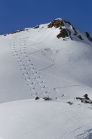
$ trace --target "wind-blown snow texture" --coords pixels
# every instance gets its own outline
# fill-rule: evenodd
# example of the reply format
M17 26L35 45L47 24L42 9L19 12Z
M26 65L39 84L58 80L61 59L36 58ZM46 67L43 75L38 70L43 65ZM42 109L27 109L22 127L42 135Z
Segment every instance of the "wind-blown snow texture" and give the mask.
M92 99L92 45L91 38L89 39L86 34L77 30L68 22L64 20L60 19L56 19L56 21L64 22L64 24L61 28L56 26L56 24L43 24L33 28L26 29L12 33L14 34L4 35L6 36L1 35L0 38L0 104L0 139L38 139L73 139L92 139L92 128L91 124L92 110L92 105L82 103L74 98L88 94L89 98ZM42 99L38 100L32 100L36 97L42 98L45 97L49 97L53 100L44 102ZM74 103L70 106L67 102L70 101ZM61 36L57 37L60 32ZM67 32L71 32L67 36ZM61 37L62 35L66 37Z

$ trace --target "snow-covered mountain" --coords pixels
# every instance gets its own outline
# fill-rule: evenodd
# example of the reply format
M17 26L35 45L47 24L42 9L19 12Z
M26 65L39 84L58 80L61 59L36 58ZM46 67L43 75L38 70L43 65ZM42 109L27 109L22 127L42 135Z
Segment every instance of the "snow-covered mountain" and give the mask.
M31 139L29 138L36 139L36 138L43 139L62 139L60 138L69 139L73 138L76 139L91 139L92 137L91 118L92 114L91 109L91 104L85 104L80 101L74 98L82 96L87 93L91 100L92 98L92 39L88 32L82 32L75 29L73 25L69 22L65 20L58 18L47 24L38 25L33 28L28 28L16 31L10 34L0 35L0 66L1 64L0 73L0 110L1 114L0 118L1 120L0 131L0 135L1 139L26 139L24 138ZM35 100L36 97L42 98L47 97L51 98L51 101L47 101L45 102L41 99ZM71 102L72 105L68 105L67 102Z

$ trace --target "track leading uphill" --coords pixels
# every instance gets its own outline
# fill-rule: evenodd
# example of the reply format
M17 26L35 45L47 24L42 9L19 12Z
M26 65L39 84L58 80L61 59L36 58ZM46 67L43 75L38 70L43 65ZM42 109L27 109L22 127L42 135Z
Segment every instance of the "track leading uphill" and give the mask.
M88 32L83 33L75 29L73 25L69 22L62 19L56 19L51 22L47 24L38 25L33 28L28 28L16 31L10 34L7 34L0 36L0 61L1 65L0 74L0 86L1 90L0 95L0 102L4 102L23 99L39 97L49 97L55 100L60 100L73 99L77 96L88 94L91 98L92 86L92 39L88 33Z

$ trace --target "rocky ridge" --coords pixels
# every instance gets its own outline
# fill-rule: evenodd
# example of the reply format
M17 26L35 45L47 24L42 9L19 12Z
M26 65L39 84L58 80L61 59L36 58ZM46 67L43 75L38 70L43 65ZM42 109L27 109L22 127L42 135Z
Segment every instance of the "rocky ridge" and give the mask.
M63 19L56 19L54 20L47 25L48 28L54 28L52 27L57 28L59 28L60 32L61 33L57 34L57 37L58 39L63 38L69 37L72 41L74 37L75 36L81 40L85 40L84 39L77 31L74 27L70 22ZM92 38L90 36L88 32L85 32L87 39L92 42ZM38 25L33 28L36 29L40 27L39 25ZM70 28L68 27L66 26L70 26Z
M70 37L71 40L73 40L73 37L71 35L71 30L68 29L65 24L69 24L67 25L71 26L72 32L73 30L73 35L75 35L75 37L78 33L72 24L68 21L61 19L56 19L52 21L48 26L48 28L52 28L53 27L61 29L60 30L60 32L57 36L58 40L61 36L63 38ZM83 40L82 36L80 35L78 35L78 38L82 40Z
M52 27L57 28L61 31L55 36L59 39L62 38L63 38L64 41L67 37L71 39L72 41L75 37L75 35L78 39L83 40L85 39L81 36L82 35L78 33L78 32L70 22L60 18L59 18L57 19L56 19L47 24L47 28L54 28ZM21 33L19 32L23 31L27 31L30 29L22 29L15 31L9 34ZM92 42L92 38L90 36L88 32L85 32L85 34L87 38L87 41L88 39L91 43ZM37 29L40 28L40 25L38 25L33 28L33 29ZM4 34L4 36L10 35L8 34ZM43 26L42 28L44 28Z

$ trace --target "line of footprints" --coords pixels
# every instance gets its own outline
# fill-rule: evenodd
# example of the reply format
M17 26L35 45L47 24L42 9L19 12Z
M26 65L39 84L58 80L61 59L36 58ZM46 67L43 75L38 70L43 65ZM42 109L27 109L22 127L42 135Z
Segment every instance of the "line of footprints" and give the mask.
M34 64L28 55L26 51L26 39L24 38L25 39L20 39L20 41L18 46L17 48L17 44L16 46L13 38L10 43L10 47L12 51L13 55L16 59L20 66L21 70L22 71L26 81L27 81L27 84L30 90L31 94L32 97L36 97L36 96L40 97L44 97L45 96L50 97L49 95L49 91L47 90L47 86L45 86L46 82L44 81L43 80L41 76L40 75L40 74L35 67Z

